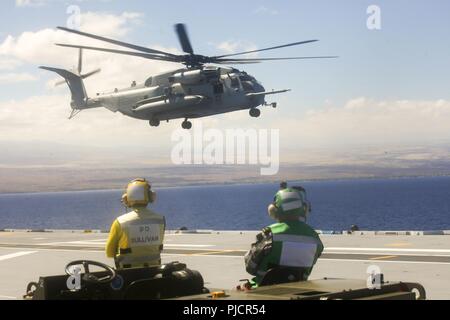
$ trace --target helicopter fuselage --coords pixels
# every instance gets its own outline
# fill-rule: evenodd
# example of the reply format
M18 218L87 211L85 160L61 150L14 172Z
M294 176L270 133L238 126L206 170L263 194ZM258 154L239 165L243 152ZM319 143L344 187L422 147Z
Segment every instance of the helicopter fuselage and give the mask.
M253 77L242 71L228 67L218 67L223 65L250 64L270 61L316 59L324 59L337 58L333 56L293 57L281 57L261 58L257 57L239 58L239 56L311 43L319 40L308 40L279 45L260 49L215 56L207 56L195 53L184 24L175 24L175 30L184 54L176 54L112 39L78 30L64 27L56 27L60 30L122 47L122 50L82 45L57 43L58 46L80 49L78 68L72 71L53 67L41 66L40 68L56 73L65 79L72 93L72 112L70 118L72 118L82 110L100 107L104 107L114 112L119 112L127 116L138 119L149 120L151 126L159 126L160 122L181 118L185 119L182 125L183 129L190 129L193 124L187 120L193 118L198 118L241 110L250 109L250 117L259 117L261 112L257 107L264 105L268 105L265 100L265 96L290 91L290 89L266 92L263 86ZM112 93L100 94L93 98L87 96L83 80L101 71L97 70L84 74L82 72L82 50L90 50L143 58L148 60L161 61L184 64L186 68L176 70L151 77L142 85L137 85L134 81L130 88L121 90L115 89ZM272 107L276 107L276 103L272 103Z
M154 76L141 85L132 84L131 87L121 90L117 89L110 93L99 94L94 98L88 99L86 108L104 107L114 112L119 112L130 117L143 120L148 120L156 127L160 121L167 121L180 118L189 119L198 118L235 111L255 108L265 103L264 87L253 77L244 72L233 68L213 67L204 67L202 68L180 69Z

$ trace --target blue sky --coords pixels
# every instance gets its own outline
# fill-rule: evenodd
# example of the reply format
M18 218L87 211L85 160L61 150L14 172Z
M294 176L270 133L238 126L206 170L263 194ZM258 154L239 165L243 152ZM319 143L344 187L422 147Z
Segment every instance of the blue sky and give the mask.
M78 4L82 11L98 11L118 14L125 11L143 13L143 17L140 25L126 36L127 41L148 45L152 43L170 47L179 46L172 29L175 22L186 22L196 51L207 54L213 54L219 52L212 44L224 41L245 41L261 47L307 39L320 39L320 42L261 54L261 56L324 55L339 55L341 59L334 61L273 62L262 65L246 66L247 70L269 87L288 87L294 89L294 96L310 106L318 105L327 99L339 103L356 96L367 96L377 99L443 99L449 97L450 45L449 37L450 23L450 2L444 1L295 1L189 1L171 1L169 6L166 1L96 1L68 2L54 0L43 6L33 6L17 7L15 1L3 1L1 5L0 42L8 35L16 36L23 32L64 25L67 18L66 11L69 4ZM366 28L366 9L371 3L381 7L382 30L371 31ZM16 88L5 85L0 91L2 100L18 96ZM42 89L39 82L26 87L36 93ZM38 73L33 64L22 67L30 72Z
M293 92L277 97L280 107L276 110L264 109L262 118L254 121L245 114L234 114L207 119L205 124L216 128L239 127L282 128L281 137L289 150L301 150L305 146L323 147L372 143L382 145L386 143L405 144L420 141L426 144L449 139L450 118L450 2L446 0L422 1L415 0L281 1L160 1L78 0L70 1L48 0L8 0L0 3L0 140L59 142L62 135L65 142L80 145L100 145L112 148L129 143L128 135L135 134L137 144L141 143L140 137L154 134L147 124L102 110L85 112L75 121L67 122L69 94L66 88L54 89L49 84L55 77L36 68L42 64L69 66L76 61L76 52L52 46L53 39L62 40L52 32L57 25L65 25L68 18L66 11L69 5L79 5L82 14L105 21L90 22L92 27L98 25L125 41L152 47L180 49L172 25L181 22L186 23L195 51L207 55L224 53L224 43L240 51L249 47L258 48L317 38L320 42L268 52L260 53L260 57L291 56L339 55L337 60L281 61L240 67L255 76L268 89L292 88ZM128 86L132 79L142 81L158 67L152 62L131 58L114 58L86 53L87 68L95 68L99 62L104 70L87 84L89 92L108 86ZM369 30L366 25L368 17L366 10L371 4L381 8L381 30ZM151 146L152 150L168 150L171 130L180 126L177 122L172 126L159 128L160 144ZM17 75L22 75L23 81L8 82L3 80ZM139 14L137 19L124 18L124 12ZM72 37L66 41L82 43L85 39ZM9 60L19 64L14 67L5 66ZM108 29L107 20L119 22ZM28 45L19 39L31 39L33 45Z

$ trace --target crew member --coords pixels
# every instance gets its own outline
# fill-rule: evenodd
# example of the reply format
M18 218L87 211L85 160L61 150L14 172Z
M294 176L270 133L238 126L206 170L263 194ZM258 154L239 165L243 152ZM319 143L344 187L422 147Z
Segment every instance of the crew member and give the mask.
M255 276L246 288L257 287L261 282L268 271L275 268L286 267L296 270L300 276L300 280L306 281L323 250L323 245L317 233L310 226L306 224L306 219L310 209L310 205L306 197L306 193L303 188L299 187L281 189L275 196L275 202L269 205L268 210L269 216L278 222L277 223L263 229L261 233L257 235L257 242L253 244L251 249L245 256L246 271Z
M132 211L116 219L112 225L106 247L106 253L109 258L114 258L116 265L118 269L141 267L156 266L161 264L161 259L160 255L163 248L163 243L165 228L165 218L155 213L147 207L150 203L154 203L156 199L156 193L152 191L151 186L145 179L136 179L129 184L126 190L126 194L122 195L122 203L127 207L131 208Z

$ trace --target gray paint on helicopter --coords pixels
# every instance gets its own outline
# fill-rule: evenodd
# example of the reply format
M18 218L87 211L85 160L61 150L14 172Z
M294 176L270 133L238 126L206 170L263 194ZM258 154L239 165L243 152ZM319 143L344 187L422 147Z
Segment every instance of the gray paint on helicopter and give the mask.
M60 46L78 48L80 52L79 57L78 69L70 71L64 69L49 67L40 68L54 72L63 77L71 92L72 96L71 106L72 110L71 119L83 110L102 107L114 112L119 112L128 117L149 121L151 126L159 126L161 121L167 121L175 119L185 119L182 125L183 129L190 129L193 125L187 120L242 110L249 109L251 117L260 117L259 106L271 105L276 108L276 103L267 104L265 98L268 95L283 93L290 90L266 91L262 84L254 77L243 71L223 65L258 63L265 61L280 60L331 58L337 58L332 56L314 57L262 58L237 59L228 57L245 54L276 49L314 42L318 40L310 40L257 50L212 57L194 54L193 50L184 25L176 24L176 30L180 43L186 55L177 55L149 48L143 47L75 30L59 27L58 29L128 48L136 51L129 51L64 44L57 44ZM82 76L82 50L93 50L127 55L159 61L166 61L185 64L185 68L175 70L151 76L142 84L133 83L130 87L108 93L98 94L94 97L88 97L83 81L86 78L99 72L98 69Z

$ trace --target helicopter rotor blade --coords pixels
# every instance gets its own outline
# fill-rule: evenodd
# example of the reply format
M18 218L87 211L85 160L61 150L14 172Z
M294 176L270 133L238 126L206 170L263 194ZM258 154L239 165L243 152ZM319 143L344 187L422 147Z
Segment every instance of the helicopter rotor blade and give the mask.
M175 27L175 29L184 52L193 55L194 53L189 37L187 33L186 26L183 24L176 24Z
M180 62L179 58L175 57L175 58L165 56L150 54L143 53L130 51L111 49L94 47L65 44L55 44L58 46L65 47L82 49L98 51L126 55L134 56L143 58L147 59L163 61L176 62Z
M81 75L82 80L83 79L87 79L85 78L91 77L91 76L101 72L101 69L99 68L86 74Z
M101 69L99 68L86 74L80 75L81 79L83 79L83 80L96 74L101 72ZM55 83L55 87L57 87L66 83L66 80L62 80Z
M237 53L230 54L212 57L213 58L221 58L234 56L247 54L265 51L283 48L293 46L310 43L320 41L318 40L306 40L308 41L304 41L287 44L273 47L255 50Z
M252 64L258 64L262 62L256 61L220 61L219 60L211 62L211 64L227 65L231 65Z
M59 81L55 83L55 87L61 86L62 85L66 83L66 80L63 80Z
M297 60L318 59L332 59L339 58L339 56L313 56L309 57L292 57L272 58L263 58L235 59L217 59L216 62L226 62L230 63L243 62L256 62L271 61L292 60Z
M162 51L144 47L116 40L111 39L80 31L63 27L57 27L57 29L76 34L94 39L124 47L125 47L139 51L152 54L159 54L164 55L175 58L177 55Z

